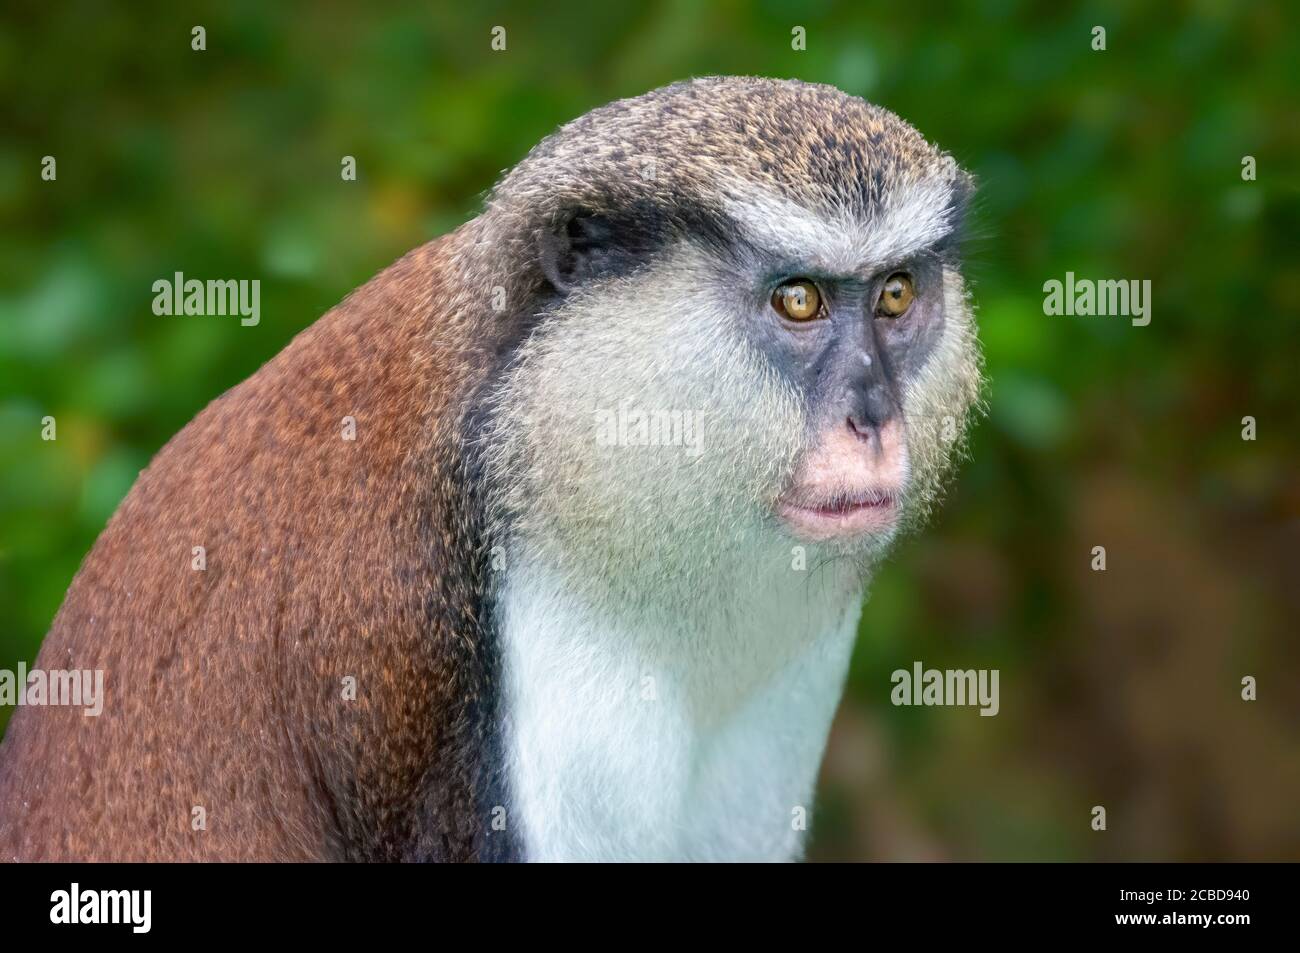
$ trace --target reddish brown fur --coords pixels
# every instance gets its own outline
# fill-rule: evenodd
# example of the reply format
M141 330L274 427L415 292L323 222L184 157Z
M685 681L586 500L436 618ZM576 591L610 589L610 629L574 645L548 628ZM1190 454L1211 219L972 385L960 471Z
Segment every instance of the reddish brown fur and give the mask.
M18 859L304 859L474 856L473 759L465 757L480 720L470 708L487 690L464 624L480 603L471 581L468 527L457 523L456 460L447 459L461 404L486 367L465 322L429 322L430 302L441 297L451 236L404 257L303 333L257 374L210 405L163 449L143 474L86 559L40 652L39 667L104 669L107 700L101 717L85 717L79 708L20 708L14 715L0 760L0 857ZM206 546L207 571L191 569L191 547ZM358 678L357 701L342 701L342 678ZM206 807L207 831L191 830L192 807ZM356 442L341 439L343 416L356 417Z

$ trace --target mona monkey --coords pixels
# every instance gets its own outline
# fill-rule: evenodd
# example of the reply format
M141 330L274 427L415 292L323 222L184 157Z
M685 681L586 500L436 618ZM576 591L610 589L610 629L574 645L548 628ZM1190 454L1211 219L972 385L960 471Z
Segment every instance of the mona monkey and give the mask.
M400 258L297 337L254 375L206 407L145 469L82 565L42 647L38 667L105 672L103 715L56 707L17 709L0 753L0 858L23 860L798 860L820 760L842 689L870 568L935 502L981 388L979 345L956 251L972 179L896 115L827 86L752 78L707 78L677 84L593 110L542 141L496 185L479 217Z

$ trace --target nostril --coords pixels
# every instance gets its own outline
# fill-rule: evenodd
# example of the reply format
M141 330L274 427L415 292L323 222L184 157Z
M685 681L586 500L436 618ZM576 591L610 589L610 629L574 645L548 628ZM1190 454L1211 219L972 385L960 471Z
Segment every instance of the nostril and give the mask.
M865 425L858 422L853 415L849 415L845 420L850 431L860 438L869 441L873 440L875 432L875 428L869 425Z

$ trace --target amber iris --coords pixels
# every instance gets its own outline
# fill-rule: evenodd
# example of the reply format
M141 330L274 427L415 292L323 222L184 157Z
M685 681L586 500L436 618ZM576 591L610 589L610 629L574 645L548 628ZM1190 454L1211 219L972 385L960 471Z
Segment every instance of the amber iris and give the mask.
M796 279L781 285L774 291L772 303L774 310L793 321L810 321L820 316L822 312L822 305L820 292L812 282L804 279Z
M895 318L905 314L914 299L914 291L911 277L905 273L897 272L887 278L882 288L881 295L875 310L876 315L882 317Z

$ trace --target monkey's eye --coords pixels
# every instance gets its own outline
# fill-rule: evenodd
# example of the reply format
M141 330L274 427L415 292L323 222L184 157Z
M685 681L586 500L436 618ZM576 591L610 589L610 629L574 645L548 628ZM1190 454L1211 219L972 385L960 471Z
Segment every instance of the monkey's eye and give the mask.
M902 272L897 272L890 275L884 283L880 298L875 309L876 317L895 318L901 316L907 311L914 299L914 290L911 276Z
M772 306L781 315L791 320L800 322L813 320L823 315L823 311L820 293L816 285L806 279L795 279L779 286L773 293Z

